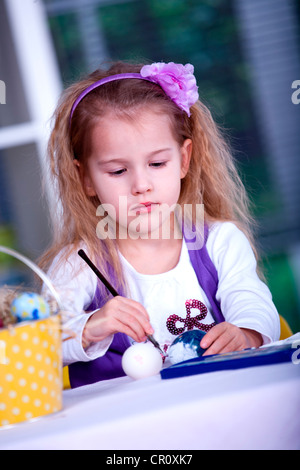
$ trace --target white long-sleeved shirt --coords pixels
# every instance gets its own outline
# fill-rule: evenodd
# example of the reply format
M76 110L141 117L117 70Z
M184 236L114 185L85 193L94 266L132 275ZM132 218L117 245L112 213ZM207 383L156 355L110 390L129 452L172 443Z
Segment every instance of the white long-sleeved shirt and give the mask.
M218 272L219 283L216 297L220 303L225 320L239 327L252 329L262 334L265 344L278 340L280 333L279 317L268 288L259 278L256 272L256 260L248 239L234 224L229 222L223 223L217 222L210 227L207 243L207 251ZM129 288L131 298L142 303L149 314L155 337L162 347L166 349L176 337L180 328L187 330L186 318L189 314L194 322L196 316L202 314L206 317L199 319L196 328L209 329L214 322L211 312L211 307L207 298L200 286L190 260L186 244L183 240L180 258L176 267L165 273L153 275L146 275L137 272L121 254L120 257ZM94 343L85 350L82 346L82 333L88 319L94 312L86 313L85 311L93 300L97 285L97 279L95 275L75 252L62 267L54 272L55 259L49 274L67 309L72 312L73 318L65 325L76 333L76 338L63 342L64 365L79 361L89 361L105 354L113 339L113 335L98 343ZM194 308L186 309L190 301L194 301Z

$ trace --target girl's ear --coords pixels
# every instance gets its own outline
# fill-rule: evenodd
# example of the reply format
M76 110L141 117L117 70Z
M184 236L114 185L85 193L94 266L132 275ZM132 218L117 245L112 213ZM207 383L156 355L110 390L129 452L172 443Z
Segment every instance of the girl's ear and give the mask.
M192 140L190 139L186 139L183 144L181 148L181 154L182 158L181 163L181 179L183 179L186 175L188 171L190 163L192 152Z
M90 178L87 173L87 172L84 171L82 166L80 162L76 159L73 160L75 166L77 167L81 182L82 182L83 188L87 196L94 197L96 194L94 187Z

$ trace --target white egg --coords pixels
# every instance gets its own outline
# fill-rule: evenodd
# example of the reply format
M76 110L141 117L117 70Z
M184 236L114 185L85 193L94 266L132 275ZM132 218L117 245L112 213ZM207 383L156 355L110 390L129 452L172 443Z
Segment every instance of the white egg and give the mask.
M160 352L150 343L136 343L127 349L124 354L122 358L122 366L125 374L134 379L140 379L158 374L162 368L162 358Z

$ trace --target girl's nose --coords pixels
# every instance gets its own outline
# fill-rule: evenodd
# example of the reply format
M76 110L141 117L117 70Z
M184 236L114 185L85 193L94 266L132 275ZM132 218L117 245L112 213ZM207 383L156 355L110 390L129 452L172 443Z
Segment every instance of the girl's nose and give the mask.
M131 192L134 195L142 194L150 191L153 189L152 184L149 178L146 173L142 172L139 172L134 175L132 182Z

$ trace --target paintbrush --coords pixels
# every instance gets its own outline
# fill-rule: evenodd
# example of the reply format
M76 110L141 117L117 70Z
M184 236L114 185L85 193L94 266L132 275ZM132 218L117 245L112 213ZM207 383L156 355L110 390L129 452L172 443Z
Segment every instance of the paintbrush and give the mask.
M114 297L119 296L118 292L115 289L89 258L84 251L85 250L79 249L78 254L89 266L105 286L108 290ZM159 344L152 335L147 335L147 337L152 344L160 351L163 356L167 356L166 355L161 349Z

